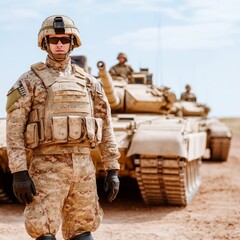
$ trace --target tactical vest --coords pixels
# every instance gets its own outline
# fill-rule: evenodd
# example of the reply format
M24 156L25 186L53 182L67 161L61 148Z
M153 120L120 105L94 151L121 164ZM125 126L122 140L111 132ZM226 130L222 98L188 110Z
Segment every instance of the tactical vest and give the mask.
M84 70L76 66L76 74L69 76L57 77L53 75L47 66L43 63L38 63L31 66L31 68L43 82L47 90L47 97L45 103L37 109L35 109L30 112L29 119L26 130L26 140L27 148L33 149L39 146L61 144L61 143L70 144L89 143L91 147L95 147L101 141L102 135L102 118L94 118L93 107L93 102Z

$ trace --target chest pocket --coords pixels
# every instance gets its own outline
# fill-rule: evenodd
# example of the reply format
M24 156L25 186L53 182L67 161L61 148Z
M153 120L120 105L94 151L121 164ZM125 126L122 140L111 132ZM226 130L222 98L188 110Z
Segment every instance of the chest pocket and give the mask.
M51 103L52 100L52 105L54 110L53 114L62 114L66 115L77 114L82 114L86 115L91 114L92 111L91 106L91 101L90 96L87 89L85 80L63 80L60 79L55 82L50 88L50 92L52 97L49 98Z
M53 94L54 96L54 100L53 98L54 103L64 103L64 102L68 103L72 103L76 102L80 103L81 102L85 103L89 101L86 86L83 85L76 82L56 82L52 87Z

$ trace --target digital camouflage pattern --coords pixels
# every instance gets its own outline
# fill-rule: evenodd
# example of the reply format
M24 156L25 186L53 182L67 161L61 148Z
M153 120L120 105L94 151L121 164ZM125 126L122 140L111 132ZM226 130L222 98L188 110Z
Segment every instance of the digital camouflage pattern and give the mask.
M90 157L90 145L88 142L82 143L59 143L47 145L44 139L40 144L32 148L32 157L30 164L29 173L33 180L37 191L37 195L33 197L33 201L27 206L25 211L26 221L26 228L28 232L33 238L48 233L55 234L59 226L61 211L62 208L63 230L63 236L67 239L82 232L95 230L98 226L102 217L102 211L98 201L96 186L95 169L92 161ZM21 76L8 93L7 106L7 148L9 160L9 166L12 173L27 170L28 166L26 159L26 129L33 110L46 107L46 100L48 96L48 92L41 78L36 75L34 71L30 70ZM106 97L101 85L95 78L84 72L85 77L89 90L91 96L89 100L92 109L93 117L102 119L102 142L98 144L105 170L115 169L119 169L118 159L120 155L118 149L112 126L110 108ZM60 64L47 57L46 65L49 69L51 76L74 78L76 74L75 66L71 64L70 58L65 65Z
M9 165L12 173L19 171L27 170L26 157L26 149L25 136L26 126L29 119L29 114L32 109L37 109L46 104L47 91L42 80L32 71L28 71L27 73L23 74L17 82L9 92L8 94L7 109L8 112L7 117L7 144L9 161ZM102 136L102 142L98 145L101 153L104 166L106 170L113 169L119 169L119 162L118 164L119 153L111 122L111 111L106 97L100 83L94 78L86 73L86 76L91 79L94 92L92 90L93 98L93 109L94 117L103 119L102 129L103 127ZM73 65L71 65L70 60L66 66L61 65L48 58L45 65L49 66L53 75L66 75L70 76L73 75ZM13 104L8 104L13 102L11 98L11 93L20 86L20 82L24 87L25 91L25 95L19 96ZM64 145L64 151L70 153L75 152L79 152L78 148L82 149L80 144L70 145ZM59 151L59 146L57 146L55 151ZM32 150L35 151L39 151L39 148ZM60 66L63 69L59 69Z
M90 156L90 152L88 148L84 148L82 153L74 154L34 155L29 169L29 173L33 180L38 193L34 198L33 202L26 206L24 214L26 219L25 223L27 231L33 238L35 238L41 235L50 233L55 235L59 228L62 217L62 234L65 239L69 239L74 236L82 233L86 231L94 231L98 227L103 216L103 212L102 209L98 203L98 197L96 188L95 169Z

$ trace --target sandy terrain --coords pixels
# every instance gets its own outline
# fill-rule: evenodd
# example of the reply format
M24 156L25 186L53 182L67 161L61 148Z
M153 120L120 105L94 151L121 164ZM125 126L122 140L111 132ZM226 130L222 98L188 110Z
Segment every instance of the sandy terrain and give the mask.
M233 140L228 161L223 163L203 162L201 167L202 177L202 184L199 191L191 203L186 207L171 207L167 206L151 207L144 206L134 180L128 179L122 179L121 189L117 199L113 204L108 204L105 200L106 196L100 191L101 203L105 212L105 216L100 228L92 234L96 240L144 240L148 239L155 240L206 240L214 239L218 240L225 239L240 239L240 137L235 136ZM23 205L0 205L0 240L28 240L32 239L25 232L22 213L23 209ZM62 240L61 234L59 230L57 237L58 240ZM100 181L98 186L103 187Z

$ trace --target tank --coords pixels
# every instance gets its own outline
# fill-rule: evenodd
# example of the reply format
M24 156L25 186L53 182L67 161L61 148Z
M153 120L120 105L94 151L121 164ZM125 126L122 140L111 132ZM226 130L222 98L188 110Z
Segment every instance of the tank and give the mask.
M132 75L131 83L128 83L122 79L113 79L107 70L103 61L99 61L97 65L99 70L99 78L102 82L107 97L111 107L113 124L115 135L117 139L120 154L121 152L119 177L128 176L135 178L138 184L144 202L148 205L173 205L186 206L193 198L197 192L201 182L200 166L202 157L204 156L206 148L207 135L205 131L200 131L200 123L193 119L188 119L176 116L176 109L173 104L177 101L175 94L167 87L157 87L152 84L152 76L146 69ZM104 174L103 168L98 150L96 148L92 153L97 171L97 175L100 176Z
M210 109L207 105L194 102L190 102L181 100L174 103L174 107L175 106L179 115L186 118L193 118L198 121L199 121L202 131L206 131L207 135L207 150L203 160L220 161L227 161L229 153L229 150L231 145L232 133L230 129L227 125L216 118L209 118L208 116Z

